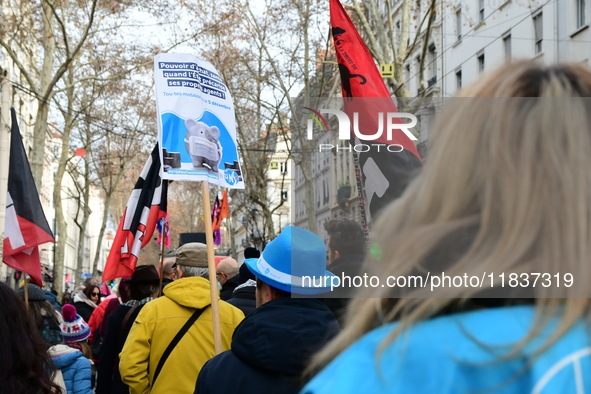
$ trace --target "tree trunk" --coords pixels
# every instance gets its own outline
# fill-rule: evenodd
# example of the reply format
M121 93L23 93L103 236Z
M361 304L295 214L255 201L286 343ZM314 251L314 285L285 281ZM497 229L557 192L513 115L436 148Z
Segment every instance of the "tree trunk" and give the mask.
M238 258L236 250L236 244L234 234L234 230L233 225L234 217L233 213L230 213L230 217L228 219L228 232L230 240L231 253L231 257L236 260Z
M73 83L74 74L71 69L68 73L68 82L71 86L67 91L67 108L64 114L64 130L62 135L61 152L54 184L53 196L55 208L55 214L57 225L57 231L58 235L57 242L56 259L54 267L54 288L58 294L62 294L63 290L64 278L65 250L67 238L67 224L64 213L62 203L62 194L63 190L62 183L70 155L69 148L70 136L73 125L74 90Z
M109 206L112 194L108 192L105 197L103 212L103 216L96 247L94 259L92 269L92 273L94 277L98 277L98 263L100 258L100 254L102 243L104 237L109 211Z
M42 2L43 10L43 21L42 44L44 50L43 59L43 63L40 75L40 87L39 92L43 95L39 98L33 133L34 137L33 150L33 154L31 160L31 169L37 189L40 191L42 186L43 168L43 164L45 153L45 139L49 109L49 102L51 99L51 90L50 86L53 75L53 66L55 55L55 43L54 36L55 18L52 10L47 0Z
M75 287L79 286L81 283L81 279L82 263L85 258L85 237L86 229L91 211L89 207L90 186L88 162L85 159L84 184L82 206L83 216L79 226L79 233L77 253Z

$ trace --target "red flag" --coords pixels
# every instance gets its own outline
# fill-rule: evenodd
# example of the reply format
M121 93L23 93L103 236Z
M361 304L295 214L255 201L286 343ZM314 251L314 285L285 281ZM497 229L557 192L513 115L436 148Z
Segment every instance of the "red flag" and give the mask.
M132 192L123 215L109 254L102 279L106 281L133 274L136 266L140 250L148 244L152 237L157 221L166 215L167 189L167 181L162 179L162 168L157 144L149 158Z
M221 234L219 230L220 229L222 220L229 217L228 199L227 194L227 188L223 193L222 199L220 201L217 196L214 205L212 212L212 227L214 234L214 240L218 246L221 242Z
M77 148L75 151L75 156L84 157L85 157L86 153L86 149L81 148Z
M49 242L55 242L54 238L43 211L22 140L14 108L10 111L12 116L10 158L7 197L6 216L3 245L3 261L12 268L29 274L36 284L42 287L42 279L40 259L38 245Z
M227 192L227 188L223 193L222 199L220 203L220 221L226 218L229 218L229 206Z
M354 123L355 113L358 117L359 133L366 136L374 135L379 128L378 121L382 115L398 111L372 57L348 15L338 0L330 0L330 12L332 32L341 79L345 112ZM421 158L412 140L401 129L393 129L390 139L385 131L377 138L371 140L371 144L380 143L383 147L374 147L368 151L357 152L359 162L357 168L362 181L359 189L364 191L370 213L374 219L378 211L401 194L416 169L422 166ZM351 144L356 145L363 141L351 134ZM392 123L403 124L402 120L395 118ZM392 153L388 145L397 145Z

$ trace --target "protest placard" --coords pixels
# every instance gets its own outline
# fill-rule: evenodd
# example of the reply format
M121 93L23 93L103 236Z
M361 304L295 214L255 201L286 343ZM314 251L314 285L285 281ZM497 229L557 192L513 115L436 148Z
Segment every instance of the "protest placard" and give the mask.
M154 62L159 138L162 148L162 157L165 179L185 181L204 181L224 187L244 189L243 176L237 150L234 105L229 91L213 65L191 54L166 53L157 55Z

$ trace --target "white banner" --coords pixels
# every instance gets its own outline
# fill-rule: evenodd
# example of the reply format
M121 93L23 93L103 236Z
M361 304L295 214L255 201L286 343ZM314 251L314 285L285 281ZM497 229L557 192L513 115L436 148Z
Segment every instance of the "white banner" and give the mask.
M237 149L234 105L229 91L213 65L193 55L168 53L156 55L154 63L158 125L165 179L185 181L206 181L227 188L244 189L243 176Z

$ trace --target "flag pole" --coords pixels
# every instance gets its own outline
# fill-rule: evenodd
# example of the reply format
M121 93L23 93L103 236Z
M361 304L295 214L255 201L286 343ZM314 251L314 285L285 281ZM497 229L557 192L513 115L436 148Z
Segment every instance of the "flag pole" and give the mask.
M7 191L8 184L10 147L11 129L11 114L10 110L11 88L10 74L8 69L4 69L0 68L0 75L2 90L2 95L0 105L0 207L3 207L0 210L0 256L3 256L3 245L6 213Z
M24 286L24 291L25 305L28 312L29 309L29 300L28 287L27 278L27 274L23 272Z
M160 267L159 292L159 296L163 296L163 265L164 255L165 241L166 227L166 223L164 222L162 226L161 245L161 252Z
M214 252L213 227L211 221L211 209L208 182L206 181L201 181L202 194L203 200L205 223L206 241L207 245L208 263L211 299L212 317L215 353L218 354L222 351L221 337L220 320L218 300L218 292L216 284L216 270Z

